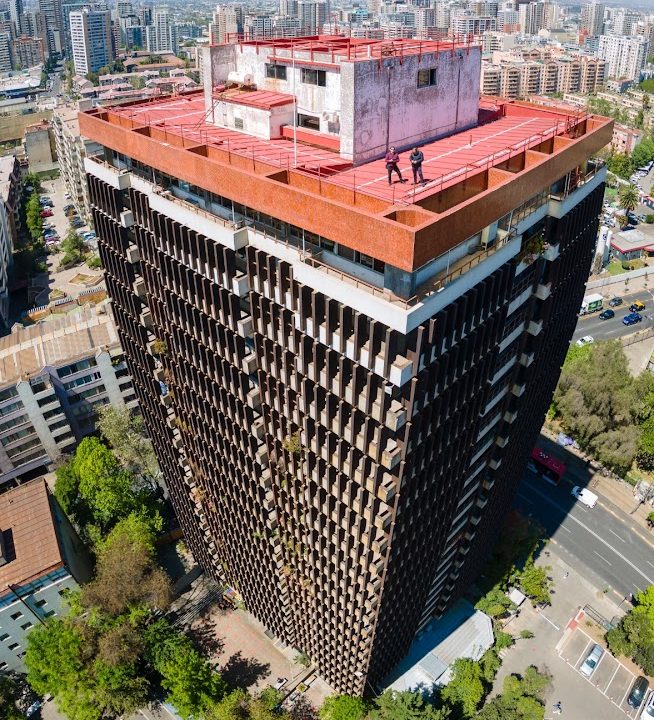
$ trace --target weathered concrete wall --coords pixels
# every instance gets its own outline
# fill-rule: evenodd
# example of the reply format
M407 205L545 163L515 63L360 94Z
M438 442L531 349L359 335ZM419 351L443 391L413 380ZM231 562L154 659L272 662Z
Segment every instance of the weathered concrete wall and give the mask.
M480 48L474 47L467 50L445 51L401 58L395 57L368 61L344 62L341 67L342 102L341 125L341 154L358 163L383 155L389 146L394 145L402 149L476 125L478 113L481 55ZM437 85L417 88L418 70L436 68Z
M12 114L4 116L0 116L0 142L5 142L11 140L22 140L25 132L25 128L31 125L39 123L42 120L51 120L52 116L52 110L38 112L25 115L17 114Z
M293 105L291 104L269 110L217 100L215 100L212 117L215 124L226 128L243 131L248 134L268 140L281 137L281 125L293 125ZM242 125L237 127L236 119L242 121Z

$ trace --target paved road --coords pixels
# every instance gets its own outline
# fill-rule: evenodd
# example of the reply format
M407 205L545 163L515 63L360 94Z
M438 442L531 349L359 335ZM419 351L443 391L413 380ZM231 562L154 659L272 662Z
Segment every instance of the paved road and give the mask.
M643 330L654 325L654 295L651 291L643 289L625 294L621 294L619 290L624 290L624 284L615 284L612 289L606 288L607 292L603 292L606 298L605 308L608 308L608 301L614 292L624 299L623 305L613 309L616 314L614 318L607 320L599 320L599 313L593 313L579 318L573 337L573 341L588 335L592 336L595 340L608 339L613 339L631 334L638 331ZM631 326L627 326L622 323L622 318L629 313L629 305L639 299L646 304L646 309L642 313L643 321Z
M568 465L565 480L556 488L528 471L519 488L514 504L518 510L535 518L545 527L547 536L556 541L557 549L580 574L601 588L610 587L621 597L641 591L648 585L654 585L654 543L649 542L640 528L636 528L629 515L602 498L593 509L589 509L571 496L570 491L573 483L588 484L588 474L573 465Z

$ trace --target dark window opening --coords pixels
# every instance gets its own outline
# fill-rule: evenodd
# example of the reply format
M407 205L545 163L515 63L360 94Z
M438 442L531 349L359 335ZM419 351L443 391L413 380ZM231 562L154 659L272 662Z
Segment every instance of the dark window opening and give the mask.
M326 71L308 68L302 68L301 75L301 79L303 83L326 87Z
M436 68L431 68L429 69L423 69L418 71L417 76L417 87L422 88L437 85L437 72Z
M301 127L306 128L317 131L320 131L320 122L319 118L307 115L302 114L298 114L298 125Z

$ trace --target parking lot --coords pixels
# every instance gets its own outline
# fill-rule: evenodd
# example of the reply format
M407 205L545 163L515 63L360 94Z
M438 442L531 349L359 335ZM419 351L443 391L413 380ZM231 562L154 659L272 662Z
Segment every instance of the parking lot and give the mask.
M580 668L596 641L579 627L576 627L559 649L559 656L578 673L580 678L592 685L630 718L637 718L641 708L633 709L627 703L627 698L636 676L631 670L621 663L607 651L604 652L591 676L588 678L580 672Z

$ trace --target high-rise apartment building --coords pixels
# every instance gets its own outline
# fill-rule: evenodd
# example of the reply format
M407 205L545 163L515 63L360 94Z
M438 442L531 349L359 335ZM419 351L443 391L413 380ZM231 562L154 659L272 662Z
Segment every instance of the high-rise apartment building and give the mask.
M11 34L8 32L0 32L0 72L10 72L13 66L12 61L12 45Z
M168 9L164 9L155 10L152 24L146 26L146 44L148 52L161 52L176 53L178 48L178 40L176 28L173 18Z
M625 37L610 35L601 35L598 42L597 56L606 62L607 78L631 80L639 80L641 72L645 65L649 51L649 40L642 36Z
M230 39L235 40L237 36L242 35L244 31L245 10L243 6L233 4L229 5L217 6L213 14L213 20L209 27L210 42L213 44L224 43Z
M62 105L54 109L52 123L55 139L56 152L60 170L61 177L80 217L89 220L91 215L88 191L88 186L85 180L84 165L84 158L90 154L95 154L101 149L98 144L83 137L80 133L78 117L78 109L76 105Z
M271 634L305 653L336 690L359 694L377 687L407 651L417 631L448 608L476 576L491 549L549 405L575 324L593 253L606 169L588 159L610 141L612 120L509 101L479 101L480 47L449 42L382 42L345 38L303 39L213 46L203 50L205 93L81 113L80 132L105 146L103 156L85 160L107 285L136 391L190 548L209 573L232 587ZM389 144L400 148L402 173L411 178L407 150L418 143L425 154L425 185L389 184L383 158ZM227 79L249 74L248 88L226 87ZM173 390L162 397L160 379Z
M596 2L592 2L582 6L580 30L591 36L598 36L603 33L604 25L604 18L606 7L604 3Z
M45 28L47 49L50 56L59 56L64 52L65 46L65 35L63 23L62 6L61 0L39 0L38 3L39 10L43 17Z
M69 16L72 52L72 56L76 74L85 75L92 72L96 72L111 62L115 57L110 10L93 10L85 9L72 11Z
M43 39L39 37L31 37L23 35L12 41L12 59L14 68L29 68L44 63L45 57Z
M298 0L298 16L300 20L303 32L309 35L321 34L323 31L323 27L329 19L329 4L324 0Z

